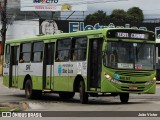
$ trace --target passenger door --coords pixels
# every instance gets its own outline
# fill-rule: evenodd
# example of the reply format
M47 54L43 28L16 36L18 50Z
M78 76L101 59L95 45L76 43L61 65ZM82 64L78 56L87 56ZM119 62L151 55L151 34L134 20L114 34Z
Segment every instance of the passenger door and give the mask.
M53 89L53 83L54 85L53 81L54 69L54 53L55 43L46 43L45 45L44 58L44 62L43 77L44 75L43 82L44 80L43 85L44 85L43 88L46 89Z
M101 84L100 85L101 81L101 77L102 65L102 47L103 39L97 38L93 38L95 39L90 39L89 42L89 47L88 62L88 79L89 91L90 89L91 88L99 88Z
M11 86L14 87L18 87L18 67L19 53L19 46L11 46L11 52L10 56L11 54L10 61L9 76L9 82L10 80L9 84L10 88Z

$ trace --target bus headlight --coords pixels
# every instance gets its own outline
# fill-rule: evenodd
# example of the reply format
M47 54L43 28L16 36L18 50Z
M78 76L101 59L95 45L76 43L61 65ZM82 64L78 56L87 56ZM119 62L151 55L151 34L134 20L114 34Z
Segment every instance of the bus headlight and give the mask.
M153 80L156 81L156 77L154 77Z
M110 75L106 74L105 73L105 77L108 79L112 78L111 77Z
M117 84L121 84L121 82L116 79L112 77L108 74L105 73L105 78L111 82Z

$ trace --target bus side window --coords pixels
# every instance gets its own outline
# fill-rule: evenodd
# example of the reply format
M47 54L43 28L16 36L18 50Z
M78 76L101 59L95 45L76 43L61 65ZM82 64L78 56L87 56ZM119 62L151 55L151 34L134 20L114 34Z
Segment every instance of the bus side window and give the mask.
M86 58L87 42L87 38L85 37L80 37L78 38L73 38L72 41L73 39L72 44L71 59L71 60L76 61L78 60L81 61L85 60Z
M58 62L62 61L60 57L60 55L58 51L56 53L56 62Z
M33 56L32 61L35 62L41 62L42 61L43 53L44 43L42 42L37 42L33 43L33 50L32 55L33 53L32 58Z
M57 47L56 52L56 59L55 60L56 62L69 61L70 56L71 44L71 39L70 38L67 38L63 39L59 39L56 45L57 45L56 49Z
M31 58L31 48L32 46L31 45L33 44L29 43L23 43L21 46L20 52L20 56L19 61L20 63L20 59L22 61L23 59L23 62L30 62Z

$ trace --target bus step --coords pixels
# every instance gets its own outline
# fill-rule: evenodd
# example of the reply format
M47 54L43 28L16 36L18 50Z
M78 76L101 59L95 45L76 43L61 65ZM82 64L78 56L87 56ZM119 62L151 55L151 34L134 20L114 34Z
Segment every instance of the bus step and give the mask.
M43 92L47 93L48 92L49 93L53 91L49 89L44 89Z

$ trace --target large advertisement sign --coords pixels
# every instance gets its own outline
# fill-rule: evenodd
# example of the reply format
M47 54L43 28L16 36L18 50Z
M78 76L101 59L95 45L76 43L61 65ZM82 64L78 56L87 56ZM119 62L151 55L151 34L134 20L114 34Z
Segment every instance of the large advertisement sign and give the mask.
M130 28L143 30L147 30L155 32L156 36L156 38L159 38L160 40L160 23L116 23L110 22L100 23L90 22L78 21L74 21L58 20L57 21L51 20L42 20L41 18L40 23L40 34L53 34L64 33L80 31L90 30L106 28Z
M87 0L82 0L84 1L80 0L23 0L19 1L21 2L21 11L87 11Z

